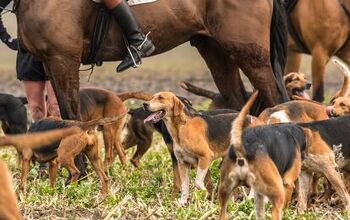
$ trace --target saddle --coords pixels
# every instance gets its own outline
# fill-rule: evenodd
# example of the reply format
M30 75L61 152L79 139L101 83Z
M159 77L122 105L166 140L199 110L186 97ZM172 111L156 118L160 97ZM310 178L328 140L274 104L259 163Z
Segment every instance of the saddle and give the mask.
M89 57L85 60L83 60L83 64L86 65L90 64L100 66L102 65L102 60L97 60L97 56L99 52L101 46L108 32L109 28L110 18L110 14L108 10L101 4L102 0L91 0L94 2L99 4L98 13L94 26L93 34L92 36ZM135 6L136 5L152 3L157 1L159 0L128 0L128 4L131 6Z

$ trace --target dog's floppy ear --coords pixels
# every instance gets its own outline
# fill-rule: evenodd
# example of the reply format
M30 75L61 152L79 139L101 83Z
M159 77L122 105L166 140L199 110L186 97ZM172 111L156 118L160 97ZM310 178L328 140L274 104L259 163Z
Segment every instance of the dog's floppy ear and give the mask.
M177 97L173 97L173 110L174 116L178 116L182 114L180 113L182 113L184 109L184 105Z

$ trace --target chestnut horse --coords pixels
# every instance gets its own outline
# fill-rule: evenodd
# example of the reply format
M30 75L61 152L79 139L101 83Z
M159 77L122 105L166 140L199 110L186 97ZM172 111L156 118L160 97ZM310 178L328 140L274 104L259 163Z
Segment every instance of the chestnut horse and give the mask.
M324 101L324 79L326 66L331 56L337 56L350 65L350 22L349 18L350 0L293 0L289 2L291 6L288 13L290 30L295 30L290 35L288 45L288 56L286 68L286 73L290 72L294 72L299 70L302 57L302 53L312 54L312 73L313 99L320 102Z
M157 2L131 7L145 33L151 32L150 36L156 47L154 55L162 53L188 41L197 49L207 64L218 88L223 96L233 108L239 109L245 103L247 96L237 68L241 68L250 80L254 87L260 91L261 98L266 106L272 106L288 100L282 79L286 53L287 37L287 30L279 0L175 0L158 0ZM79 119L79 66L89 55L94 23L96 19L99 5L89 0L14 0L18 22L18 28L19 38L22 46L42 60L55 90L62 115L64 119ZM122 32L112 18L109 30L98 55L98 60L109 61L121 60L126 53Z

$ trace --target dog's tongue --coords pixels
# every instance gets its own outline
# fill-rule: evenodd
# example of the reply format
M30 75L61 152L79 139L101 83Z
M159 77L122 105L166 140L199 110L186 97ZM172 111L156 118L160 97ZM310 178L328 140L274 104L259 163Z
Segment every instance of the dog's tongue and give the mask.
M326 108L326 112L329 117L333 117L334 116L332 110L333 110L333 106L327 106Z
M149 115L145 120L144 118L144 123L152 122L156 122L159 121L160 117L162 113L162 111L158 111L156 112L150 114L152 115Z
M298 90L297 95L306 99L311 99L309 95L304 91L299 91Z

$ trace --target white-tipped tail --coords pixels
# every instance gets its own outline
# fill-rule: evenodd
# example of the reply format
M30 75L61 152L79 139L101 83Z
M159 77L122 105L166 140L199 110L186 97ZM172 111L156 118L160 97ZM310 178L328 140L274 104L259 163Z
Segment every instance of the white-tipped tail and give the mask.
M258 91L255 91L251 96L240 112L236 119L234 121L232 125L231 134L231 144L232 144L234 148L238 158L242 158L245 157L245 150L242 144L242 136L244 123L245 119L248 114L250 109L252 106L258 95Z
M341 70L344 76L344 80L342 88L339 90L334 98L341 97L346 97L349 95L350 81L350 69L349 67L344 61L337 57L332 57L331 59L334 64Z

